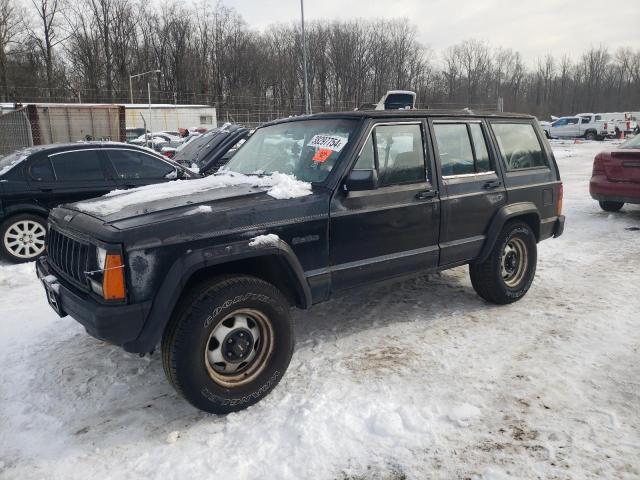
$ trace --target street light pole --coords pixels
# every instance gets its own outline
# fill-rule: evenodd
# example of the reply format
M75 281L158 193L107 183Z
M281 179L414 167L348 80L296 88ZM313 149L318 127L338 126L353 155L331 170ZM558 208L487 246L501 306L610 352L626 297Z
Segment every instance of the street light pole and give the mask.
M304 77L304 86L305 108L305 114L311 114L310 101L308 87L307 61L306 42L305 28L304 13L304 0L300 0L301 6L301 14L302 36L303 61Z
M132 75L131 74L129 78L130 84L130 100L133 105L133 96L132 83L132 79L150 74L157 73L161 73L161 70L157 69L158 70L154 70ZM148 110L149 117L148 121L149 133L151 133L151 96L150 83L148 80L147 84L148 88L148 103L149 101ZM146 131L145 134L146 136Z

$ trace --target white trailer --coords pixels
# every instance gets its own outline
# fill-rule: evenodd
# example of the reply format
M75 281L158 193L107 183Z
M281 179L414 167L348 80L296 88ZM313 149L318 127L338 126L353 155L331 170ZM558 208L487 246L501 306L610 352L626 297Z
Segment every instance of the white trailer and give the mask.
M127 129L139 128L144 128L146 122L146 127L148 131L173 131L177 132L181 129L202 128L209 129L217 127L217 119L215 107L204 105L184 105L160 104L124 104L125 110L125 120Z

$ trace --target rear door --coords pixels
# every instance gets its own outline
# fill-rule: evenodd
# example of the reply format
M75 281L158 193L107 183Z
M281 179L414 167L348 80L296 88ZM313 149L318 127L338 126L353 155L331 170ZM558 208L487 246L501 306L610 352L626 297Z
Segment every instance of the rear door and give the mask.
M441 265L449 265L466 263L478 255L484 243L489 224L494 215L506 202L506 195L499 166L495 159L495 153L491 150L486 124L480 119L443 119L430 121L435 152L442 178L443 188L441 194L442 217L440 233Z
M166 182L177 178L177 170L175 166L151 154L132 149L118 148L105 148L104 150L109 160L114 172L119 188L134 188L140 186Z
M29 165L27 172L34 196L39 204L49 209L64 203L70 203L100 196L116 189L116 183L110 175L107 166L100 153L100 149L80 149L53 153L46 155L40 155Z
M372 124L366 135L366 139L353 168L359 170L376 170L379 179L378 187L372 190L348 192L341 188L332 199L330 218L330 250L332 286L335 291L374 281L425 269L438 267L439 200L436 185L433 181L433 164L426 148L426 124L422 119L391 122L380 121Z

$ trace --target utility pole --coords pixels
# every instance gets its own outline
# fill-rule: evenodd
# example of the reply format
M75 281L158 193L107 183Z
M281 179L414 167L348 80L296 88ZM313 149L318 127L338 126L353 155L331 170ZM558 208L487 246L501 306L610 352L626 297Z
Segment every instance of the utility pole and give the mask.
M301 6L301 14L302 36L303 61L304 77L304 86L305 108L305 113L310 115L311 111L310 100L308 88L307 58L306 45L305 27L304 14L304 0L300 0Z
M162 73L160 69L154 70L132 75L131 74L129 78L130 86L130 98L132 105L133 102L132 79L138 77L144 76L149 74L158 73ZM152 126L151 123L151 96L150 83L148 80L147 84L148 88L148 111L149 117L148 121L149 133L153 133L151 131ZM147 129L145 125L145 136Z

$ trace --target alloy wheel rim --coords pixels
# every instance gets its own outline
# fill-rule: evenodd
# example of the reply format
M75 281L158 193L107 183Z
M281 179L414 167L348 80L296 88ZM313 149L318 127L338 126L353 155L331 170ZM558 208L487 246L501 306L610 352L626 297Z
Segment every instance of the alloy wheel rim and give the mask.
M255 379L264 369L273 351L273 330L270 319L262 312L252 309L240 309L231 313L215 326L208 338L205 349L204 358L206 369L213 381L224 387L231 388L240 386L248 383Z
M502 278L508 288L514 288L518 286L525 275L528 265L528 256L525 242L521 238L515 237L510 239L503 249L501 260L501 272Z
M21 220L9 226L5 233L3 241L6 249L12 256L22 259L29 259L34 258L43 253L45 246L46 231L43 225L35 221L29 220Z

